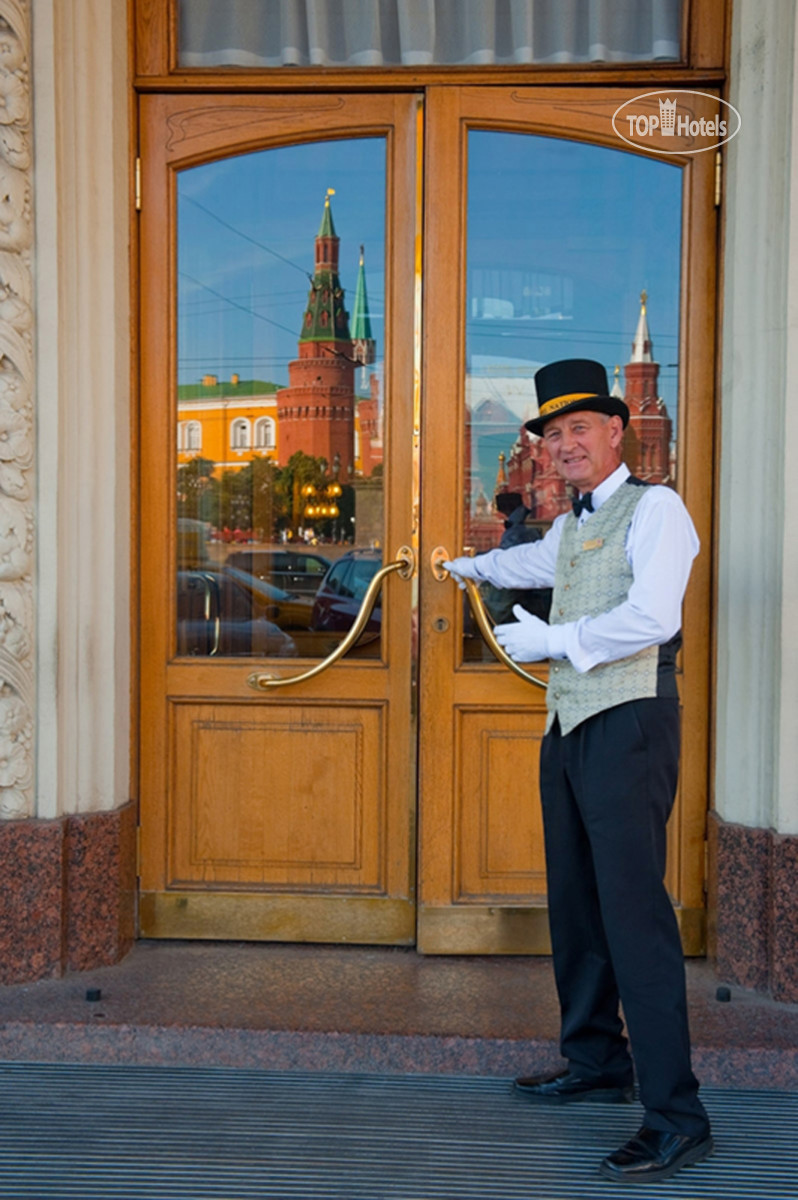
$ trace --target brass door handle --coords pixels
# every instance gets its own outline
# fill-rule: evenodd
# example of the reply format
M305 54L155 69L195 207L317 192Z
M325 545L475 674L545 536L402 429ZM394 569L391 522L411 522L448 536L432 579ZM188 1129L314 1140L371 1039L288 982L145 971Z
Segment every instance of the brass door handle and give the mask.
M548 686L546 682L526 671L510 657L495 638L492 625L479 589L473 580L465 579L465 589L474 618L485 642L496 658L521 678L545 690ZM432 552L430 558L430 566L433 574L437 581L444 582L450 573L441 564L450 558L444 547L438 546Z
M355 621L346 635L331 654L308 670L292 676L284 677L265 672L253 672L247 679L247 685L256 690L264 690L298 683L314 678L325 671L345 655L357 641L365 628L375 604L383 579L396 570L403 579L411 579L415 569L415 553L409 546L404 546L399 549L397 559L381 567L372 579L365 593Z
M542 689L546 690L548 686L546 682L526 671L510 657L496 639L493 630L483 599L475 582L470 579L465 579L465 585L466 591L471 609L478 627L485 641L497 659L520 677Z
M450 558L445 548L441 546L437 546L431 553L430 558L430 565L433 576L439 582L443 582L448 578L449 572L441 565Z

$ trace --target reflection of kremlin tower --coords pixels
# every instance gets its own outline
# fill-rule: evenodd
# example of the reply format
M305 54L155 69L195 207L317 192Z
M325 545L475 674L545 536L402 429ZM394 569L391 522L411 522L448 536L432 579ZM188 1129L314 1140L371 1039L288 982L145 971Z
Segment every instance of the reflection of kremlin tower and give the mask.
M643 292L641 296L641 311L632 348L632 356L625 368L625 392L623 397L630 411L630 419L624 439L624 457L634 474L649 483L666 483L671 481L670 448L672 432L672 423L662 400L657 394L659 365L652 360L652 345L646 317L647 294ZM613 391L618 383L617 374Z
M646 309L646 292L641 295L641 310L630 359L624 368L626 391L621 392L618 367L611 393L625 400L631 414L624 440L624 458L632 473L649 483L673 483L673 469L671 459L672 422L662 399L657 393L659 366L652 358L652 342L648 327ZM569 507L570 500L565 484L554 468L543 441L522 428L507 457L505 482L504 455L500 456L501 463L497 489L520 493L527 508L531 510L531 520L550 522ZM501 523L494 513L489 518L475 507L475 496L472 491L470 513L468 517L467 542L481 549L497 544L501 533Z
M372 374L369 381L370 394L368 399L362 398L358 400L357 409L359 441L356 456L360 473L365 477L371 476L375 465L383 460L379 407L379 380L377 374ZM367 295L364 261L364 248L361 244L358 275L351 328L353 358L364 367L375 362L375 343L372 334Z
M356 335L351 334L338 272L339 240L335 232L330 204L331 189L326 198L321 225L315 240L315 268L299 341L299 358L289 364L289 386L278 391L277 400L281 462L286 463L297 450L332 463L338 457L346 479L355 471L355 394L354 377L356 365L374 362L374 348L367 311L362 256L356 303ZM363 415L370 424L377 422L367 408ZM360 439L372 445L370 436ZM360 406L374 404L373 398Z
M376 360L367 296L363 246L361 250L353 316L350 323L338 274L339 240L335 232L328 191L321 226L315 240L315 266L298 345L298 358L289 363L287 388L262 380L242 380L235 372L228 383L219 383L216 376L206 375L201 383L178 386L178 464L183 467L201 456L214 463L213 474L245 468L254 461L269 460L284 467L296 451L340 465L344 484L354 477L370 478L383 460L382 423L379 373L367 370ZM355 378L359 368L362 390L368 389L368 396L355 395Z

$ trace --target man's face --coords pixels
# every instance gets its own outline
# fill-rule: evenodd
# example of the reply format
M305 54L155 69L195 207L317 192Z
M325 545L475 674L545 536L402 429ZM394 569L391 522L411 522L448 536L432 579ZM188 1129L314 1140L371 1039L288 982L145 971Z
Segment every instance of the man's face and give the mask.
M616 469L620 461L620 446L623 435L623 424L621 418L591 411L578 411L550 419L544 426L543 437L558 473L581 493L593 490Z

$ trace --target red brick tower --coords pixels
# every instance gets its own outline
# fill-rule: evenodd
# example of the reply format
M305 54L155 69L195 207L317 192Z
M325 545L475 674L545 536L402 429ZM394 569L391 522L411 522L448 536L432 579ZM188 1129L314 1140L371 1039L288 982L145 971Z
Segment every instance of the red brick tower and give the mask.
M359 419L361 472L364 477L370 477L375 466L383 462L383 445L380 430L379 397L379 378L373 374L370 378L370 397L358 399L357 410Z
M329 188L319 231L315 240L315 267L298 347L299 357L288 365L289 385L276 394L279 425L280 460L284 465L297 450L333 463L338 453L343 478L347 480L354 468L354 410L355 406L353 350L343 292L338 275L339 241L333 223Z
M625 367L625 389L624 398L631 414L624 441L624 457L630 468L638 477L648 482L657 484L671 482L670 446L672 434L672 423L662 400L657 394L659 364L653 360L651 339L647 322L646 308L647 296L645 290L641 295L641 310L632 349L632 355Z
M570 503L565 482L556 470L543 440L522 428L511 450L508 465L509 490L521 493L524 498L524 504L531 510L533 520L551 521L567 509Z

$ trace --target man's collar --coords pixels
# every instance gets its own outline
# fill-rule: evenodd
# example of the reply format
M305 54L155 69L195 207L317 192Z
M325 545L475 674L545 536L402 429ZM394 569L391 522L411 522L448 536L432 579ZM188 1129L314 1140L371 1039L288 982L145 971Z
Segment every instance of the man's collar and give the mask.
M592 491L593 510L597 511L629 477L631 473L625 463L622 463Z

